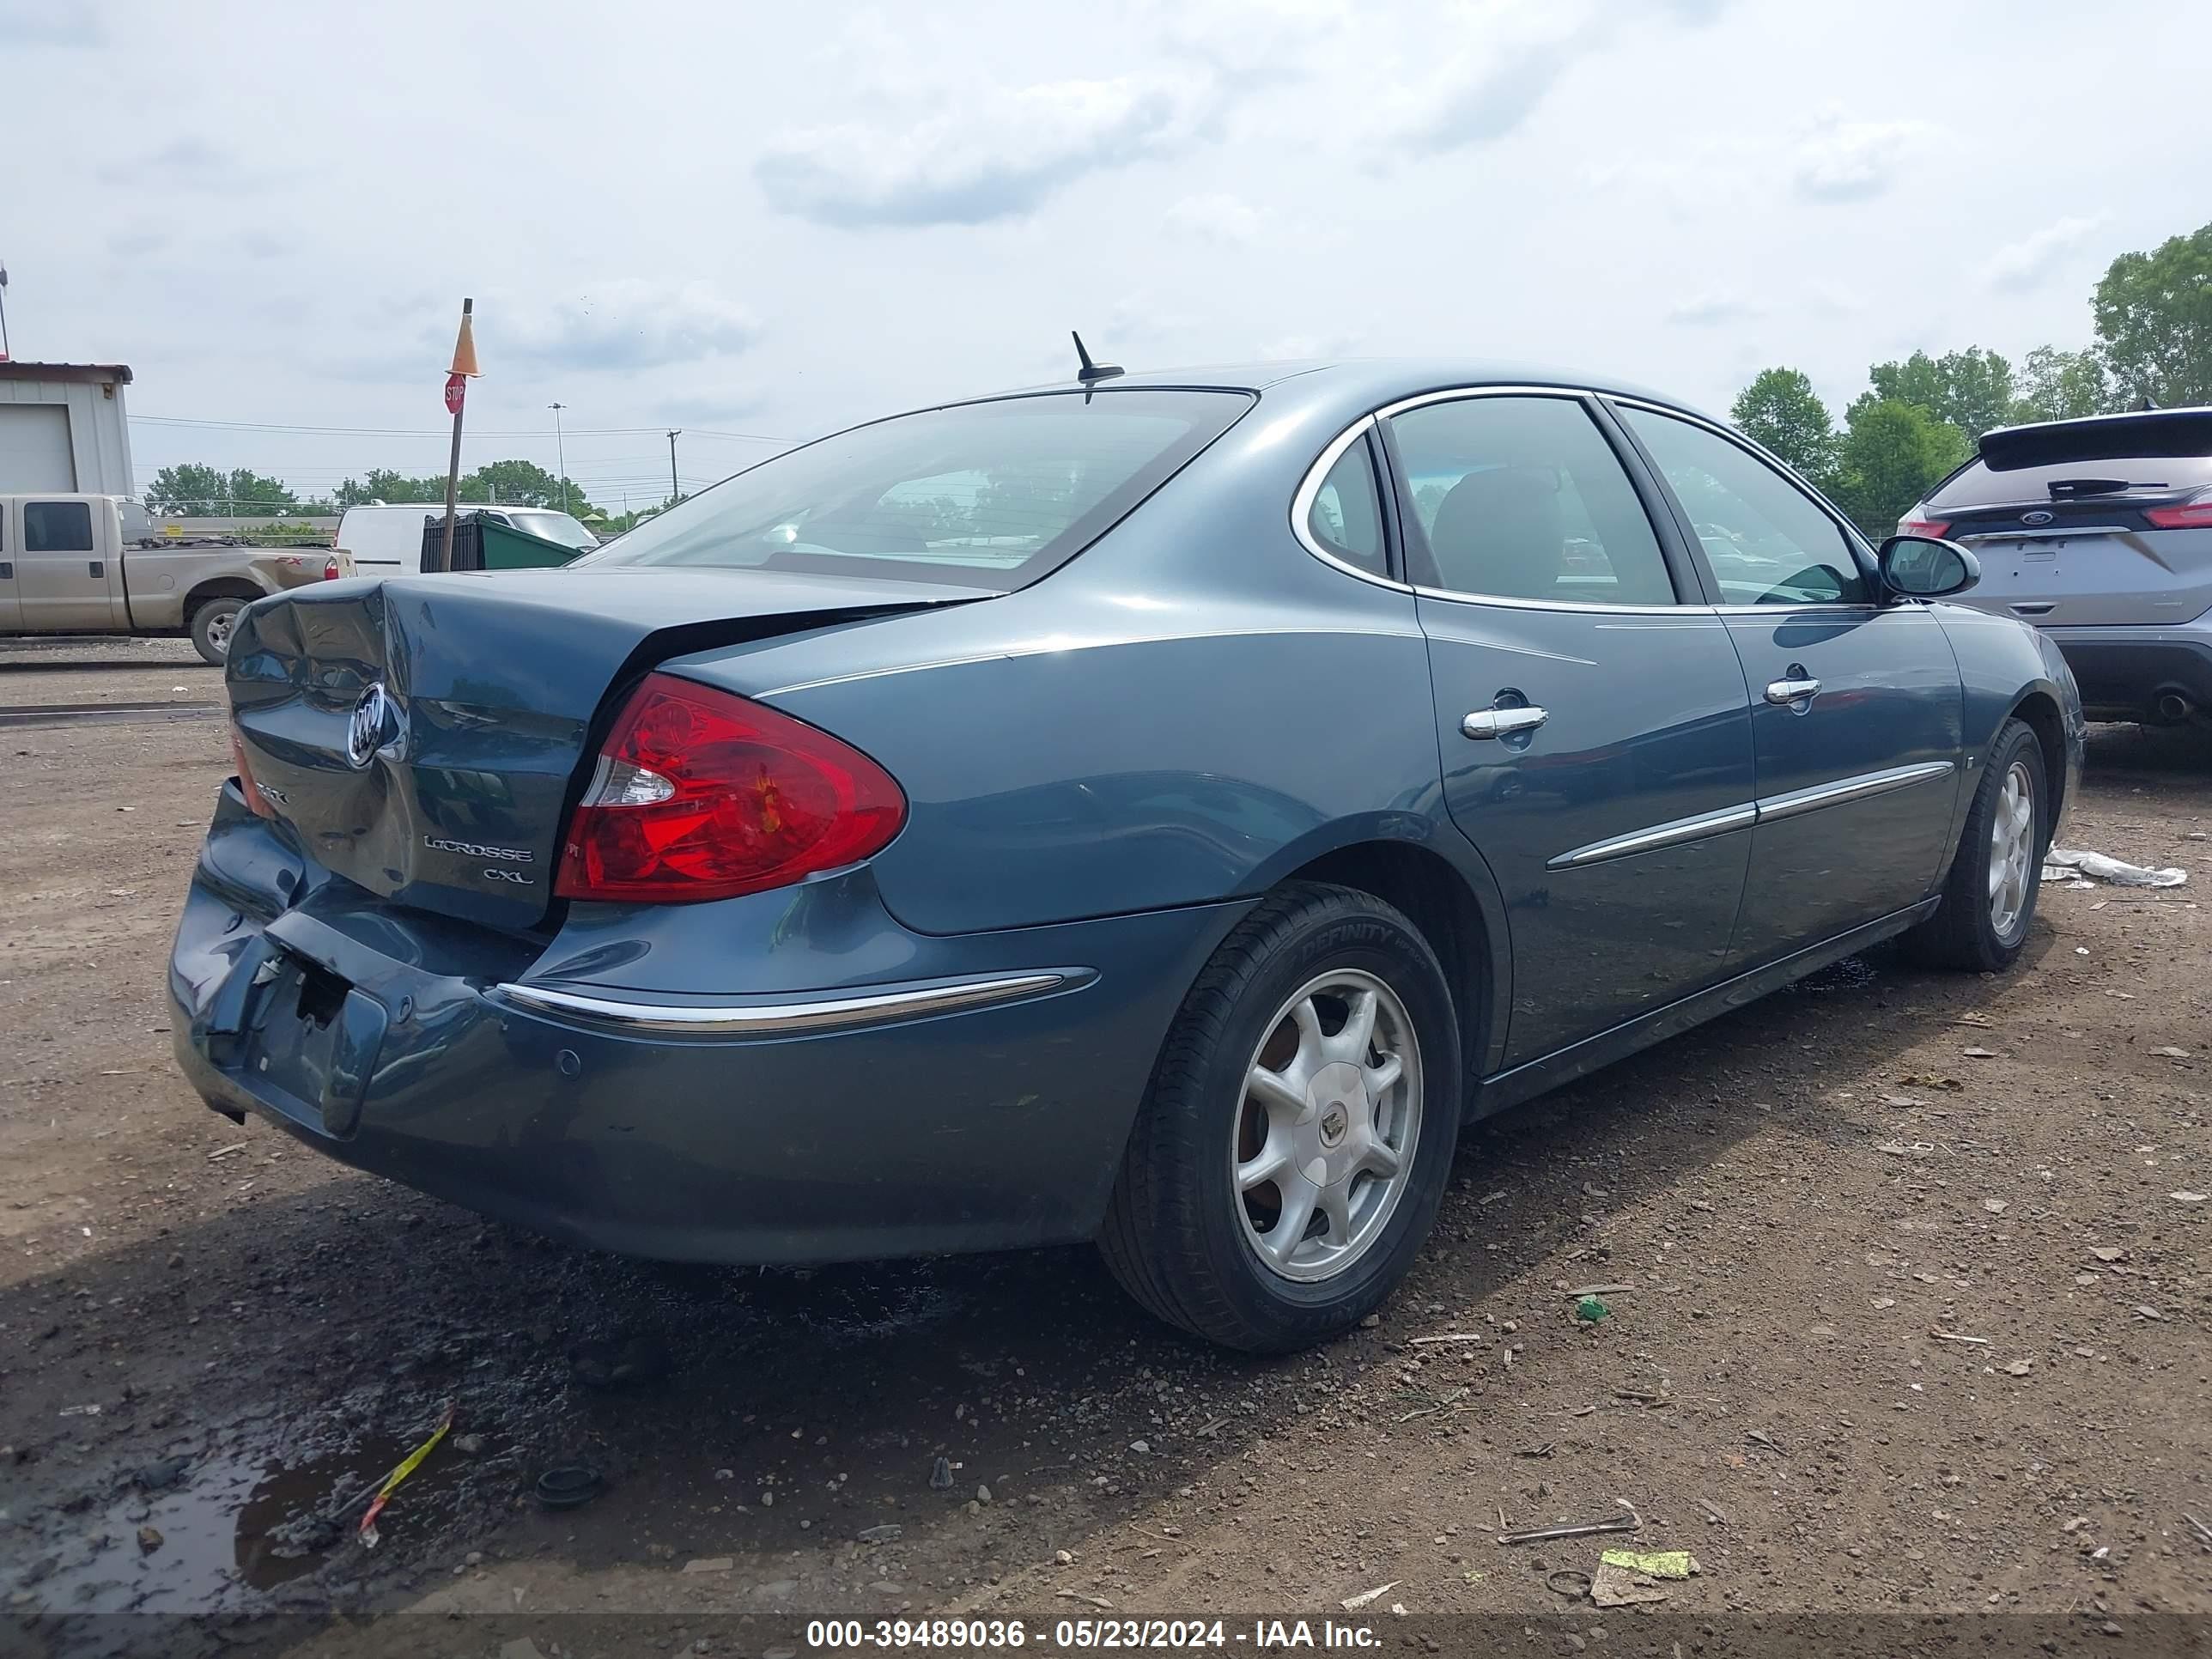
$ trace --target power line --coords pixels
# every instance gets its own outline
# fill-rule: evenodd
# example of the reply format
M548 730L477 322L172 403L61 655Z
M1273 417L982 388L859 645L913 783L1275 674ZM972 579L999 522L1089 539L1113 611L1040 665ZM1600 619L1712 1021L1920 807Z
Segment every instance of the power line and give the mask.
M133 415L129 417L132 423L211 429L296 434L311 435L442 438L450 434L432 429L374 428L240 422L189 417ZM686 428L685 434L739 441L792 446L799 440L765 434ZM576 428L574 435L665 435L665 427ZM554 428L477 431L468 434L472 438L543 438L555 435Z

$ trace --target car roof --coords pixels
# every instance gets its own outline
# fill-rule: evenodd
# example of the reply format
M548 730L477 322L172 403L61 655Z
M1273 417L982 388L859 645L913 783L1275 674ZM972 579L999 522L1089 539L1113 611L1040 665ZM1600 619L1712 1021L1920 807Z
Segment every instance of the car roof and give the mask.
M1289 404L1327 406L1349 422L1371 409L1429 392L1487 386L1524 386L1588 390L1656 402L1708 420L1719 419L1674 397L1615 376L1510 360L1422 356L1256 361L1131 371L1097 383L1096 390L1191 389L1232 390L1260 394L1273 406ZM1068 380L1013 389L991 396L1003 398L1079 389Z

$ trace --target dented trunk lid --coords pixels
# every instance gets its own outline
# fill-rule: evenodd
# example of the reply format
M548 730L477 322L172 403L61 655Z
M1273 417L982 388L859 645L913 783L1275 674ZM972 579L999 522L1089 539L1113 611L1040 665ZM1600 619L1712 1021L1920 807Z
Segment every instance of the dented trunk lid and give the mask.
M504 928L526 931L542 921L550 904L561 837L609 696L663 659L701 649L991 597L983 591L909 581L746 570L615 568L459 574L328 583L270 597L240 616L227 664L228 689L240 740L262 799L321 866L390 901Z

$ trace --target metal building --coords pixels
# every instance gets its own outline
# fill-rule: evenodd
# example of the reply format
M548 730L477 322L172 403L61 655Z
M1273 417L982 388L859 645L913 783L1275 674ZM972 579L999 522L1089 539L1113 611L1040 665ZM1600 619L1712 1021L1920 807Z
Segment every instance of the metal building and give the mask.
M0 360L0 494L40 490L135 496L124 389L133 380L131 368L123 365L44 363Z

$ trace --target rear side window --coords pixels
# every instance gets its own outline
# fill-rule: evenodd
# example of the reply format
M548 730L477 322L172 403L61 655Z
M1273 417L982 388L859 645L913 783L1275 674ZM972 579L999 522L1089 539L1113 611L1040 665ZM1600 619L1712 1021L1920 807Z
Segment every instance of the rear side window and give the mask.
M76 501L25 501L22 506L24 545L26 552L90 552L94 547L89 503Z
M1005 592L1028 584L1094 540L1233 423L1254 402L1242 392L1109 390L996 400L927 410L860 427L782 454L708 490L569 567L675 566L805 571L961 585Z
M1426 580L1455 593L1561 603L1673 605L1677 599L1653 528L1613 451L1578 400L1563 398L1485 396L1424 405L1392 417L1390 424L1431 568Z
M1619 412L1645 447L1691 521L1727 605L1868 603L1869 588L1838 525L1807 494L1749 451L1705 428L1638 407L1623 406Z
M1388 574L1380 498L1372 459L1365 438L1352 443L1330 469L1316 495L1307 520L1308 532L1322 547L1341 561L1379 577Z

